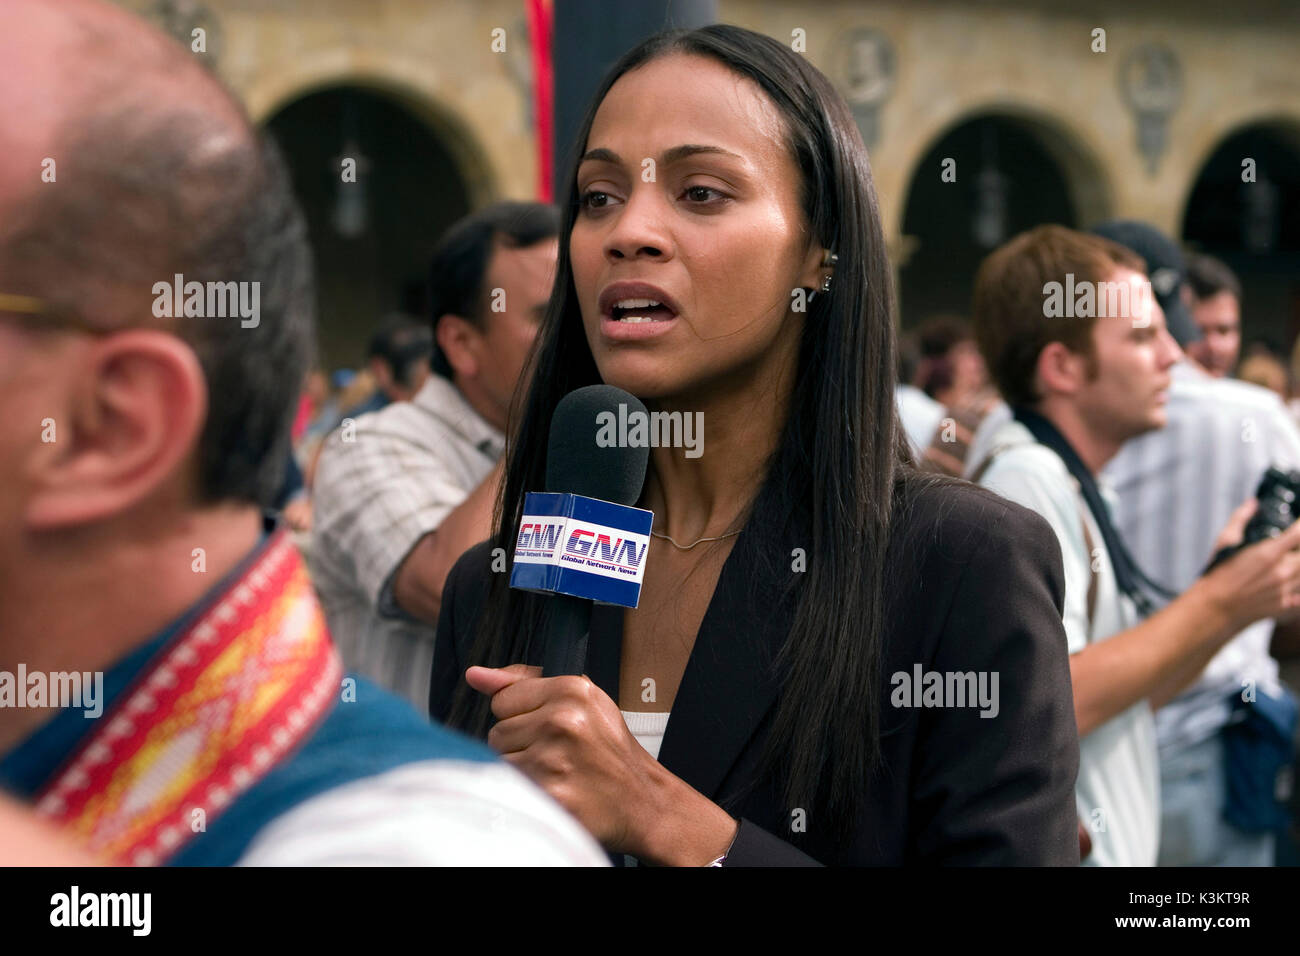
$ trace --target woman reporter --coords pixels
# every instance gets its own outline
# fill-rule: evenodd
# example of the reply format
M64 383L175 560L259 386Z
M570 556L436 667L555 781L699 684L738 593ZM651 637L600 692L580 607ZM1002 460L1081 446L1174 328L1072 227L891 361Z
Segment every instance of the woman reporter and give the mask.
M557 281L538 341L534 374L511 442L496 537L463 555L445 585L430 700L432 716L483 737L578 817L609 851L660 864L962 863L1076 863L1078 856L1073 788L1078 758L1061 610L1064 583L1055 537L1041 519L978 488L916 472L894 410L895 318L891 279L867 157L849 109L822 74L780 42L734 26L715 26L651 37L615 64L586 116L564 216ZM554 407L569 390L603 381L634 393L653 410L704 413L704 454L654 447L641 503L656 515L639 607L593 609L587 677L540 678L540 647L529 646L546 599L508 588L508 575L492 571L492 548L512 553L526 491L543 489L547 436ZM984 705L902 687L933 671L950 691L969 674L994 691ZM669 713L657 760L646 750Z

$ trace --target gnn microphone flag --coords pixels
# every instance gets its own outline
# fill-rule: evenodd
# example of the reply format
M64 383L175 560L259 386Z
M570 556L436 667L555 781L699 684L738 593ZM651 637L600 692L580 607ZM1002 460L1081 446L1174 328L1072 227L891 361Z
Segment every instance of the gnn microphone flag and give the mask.
M654 514L650 511L569 493L540 492L526 494L524 513L515 547L510 586L524 590L564 594L608 604L637 608Z

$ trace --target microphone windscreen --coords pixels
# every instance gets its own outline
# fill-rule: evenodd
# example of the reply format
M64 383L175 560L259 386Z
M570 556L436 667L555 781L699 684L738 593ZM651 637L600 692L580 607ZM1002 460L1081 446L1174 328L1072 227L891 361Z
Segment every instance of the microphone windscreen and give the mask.
M626 442L610 442L607 436L620 434L617 422L648 415L642 402L626 391L604 383L576 389L563 397L556 407L550 428L546 468L546 491L581 495L632 507L640 497L646 474L649 452L648 443L637 447L626 447ZM598 442L603 427L606 439Z

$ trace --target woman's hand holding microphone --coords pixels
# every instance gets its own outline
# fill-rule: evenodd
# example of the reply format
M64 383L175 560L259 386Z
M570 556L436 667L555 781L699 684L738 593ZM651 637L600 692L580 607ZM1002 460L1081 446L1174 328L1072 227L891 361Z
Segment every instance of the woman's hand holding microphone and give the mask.
M631 734L616 703L586 676L542 677L540 667L518 664L503 668L470 667L464 676L472 689L491 697L491 710L497 721L488 735L488 744L572 814L609 851L631 854L643 861L671 865L704 865L726 853L738 826L726 812L664 768Z

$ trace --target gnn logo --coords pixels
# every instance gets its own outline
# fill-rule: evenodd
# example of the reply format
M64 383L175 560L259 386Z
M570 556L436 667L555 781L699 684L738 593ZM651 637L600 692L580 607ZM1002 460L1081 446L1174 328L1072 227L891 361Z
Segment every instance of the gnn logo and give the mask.
M565 524L561 522L523 522L521 526L517 544L516 556L523 553L539 556L552 554L560 541L564 539L564 552L570 555L633 568L639 568L646 554L647 544L633 539L575 526L565 539Z

